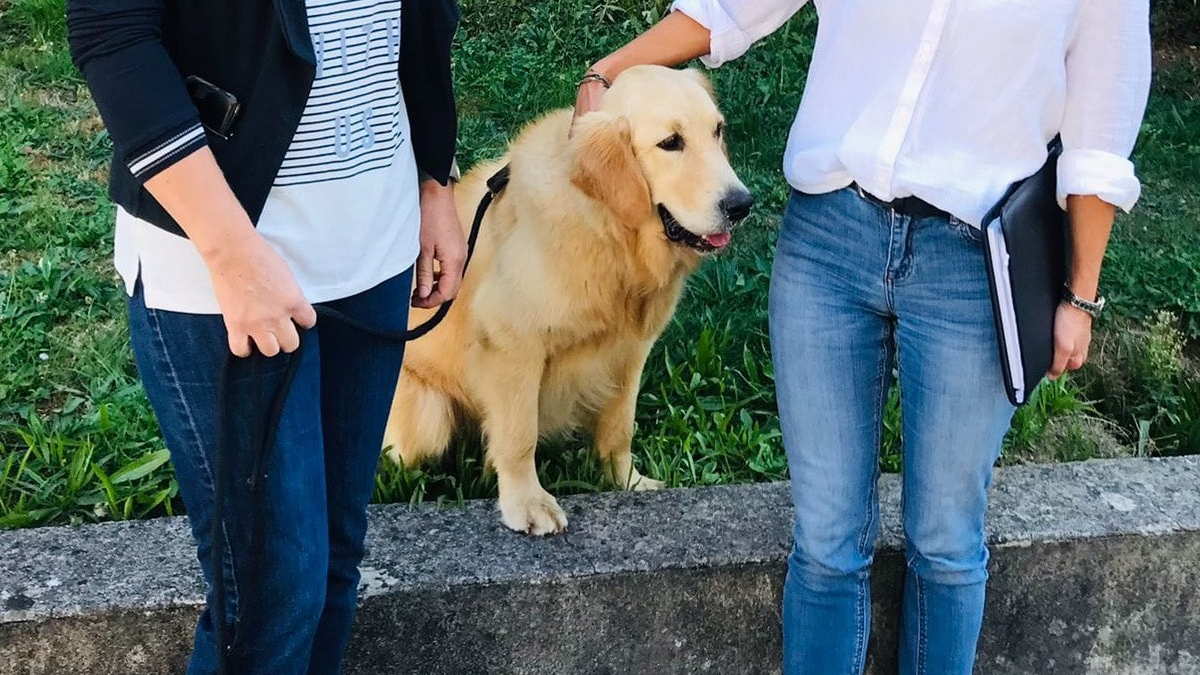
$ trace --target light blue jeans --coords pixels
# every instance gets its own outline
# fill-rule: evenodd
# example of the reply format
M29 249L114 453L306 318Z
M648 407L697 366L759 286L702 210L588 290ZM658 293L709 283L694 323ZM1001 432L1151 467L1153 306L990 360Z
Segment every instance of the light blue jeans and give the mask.
M863 671L871 622L869 578L878 527L878 465L884 408L896 363L901 394L903 449L903 512L907 568L904 591L900 675L970 675L983 614L988 555L982 528L992 470L1013 412L1002 383L980 232L956 219L910 217L865 200L849 188L822 195L793 194L782 223L770 290L770 331L784 443L787 451L796 519L783 601L784 675L857 675Z

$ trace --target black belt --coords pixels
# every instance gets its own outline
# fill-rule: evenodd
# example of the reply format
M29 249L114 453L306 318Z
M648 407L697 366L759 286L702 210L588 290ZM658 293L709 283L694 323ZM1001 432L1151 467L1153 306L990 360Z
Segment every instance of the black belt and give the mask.
M860 197L884 208L891 209L897 213L915 218L929 218L938 217L948 219L953 218L952 214L914 196L899 198L887 201L878 198L868 192L855 182L849 187L856 192Z

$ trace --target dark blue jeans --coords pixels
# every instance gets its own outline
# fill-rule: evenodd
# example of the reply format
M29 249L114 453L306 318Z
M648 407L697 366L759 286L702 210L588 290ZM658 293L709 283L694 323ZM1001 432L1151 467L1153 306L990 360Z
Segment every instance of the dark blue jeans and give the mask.
M265 455L260 493L252 498L245 479L253 473L252 443L291 355L259 360L257 377L252 377L249 363L239 362L231 381L226 417L218 409L219 379L228 352L225 327L221 316L184 314L146 308L140 287L129 302L131 336L138 369L170 452L209 590L207 606L212 607L214 473L216 442L222 423L230 440L225 473L232 480L225 507L224 577L228 591L226 615L235 625L236 675L329 675L339 673L354 617L367 522L366 509L372 492L386 421L403 358L404 345L381 341L331 321L323 321L305 336L306 346L282 414L277 438ZM384 329L401 330L407 325L411 270L362 293L330 304L333 308ZM212 612L207 608L199 620L188 675L207 675L216 672L216 633Z

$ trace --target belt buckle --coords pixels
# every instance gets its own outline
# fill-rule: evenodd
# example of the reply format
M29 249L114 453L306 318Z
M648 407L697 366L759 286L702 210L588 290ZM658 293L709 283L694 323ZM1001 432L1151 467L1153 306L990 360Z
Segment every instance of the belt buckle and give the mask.
M896 200L890 201L885 201L868 192L856 181L852 185L855 191L861 199L887 209L897 210L897 204Z

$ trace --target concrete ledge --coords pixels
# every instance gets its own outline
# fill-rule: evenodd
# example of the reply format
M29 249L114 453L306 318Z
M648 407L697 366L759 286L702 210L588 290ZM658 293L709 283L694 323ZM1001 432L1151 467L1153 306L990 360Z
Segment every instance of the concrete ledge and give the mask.
M541 540L521 538L501 529L487 501L452 510L374 506L360 617L347 670L352 675L406 674L449 675L730 675L779 673L778 604L792 520L786 486L775 484L587 496L562 500L572 522L569 535ZM993 492L989 536L993 546L993 577L978 672L987 675L1189 675L1200 673L1200 457L1171 459L1109 461L1000 470ZM184 519L0 533L0 675L129 675L181 673L203 594ZM876 624L870 673L893 674L902 562L898 481L886 477L882 485L883 525L875 583Z

